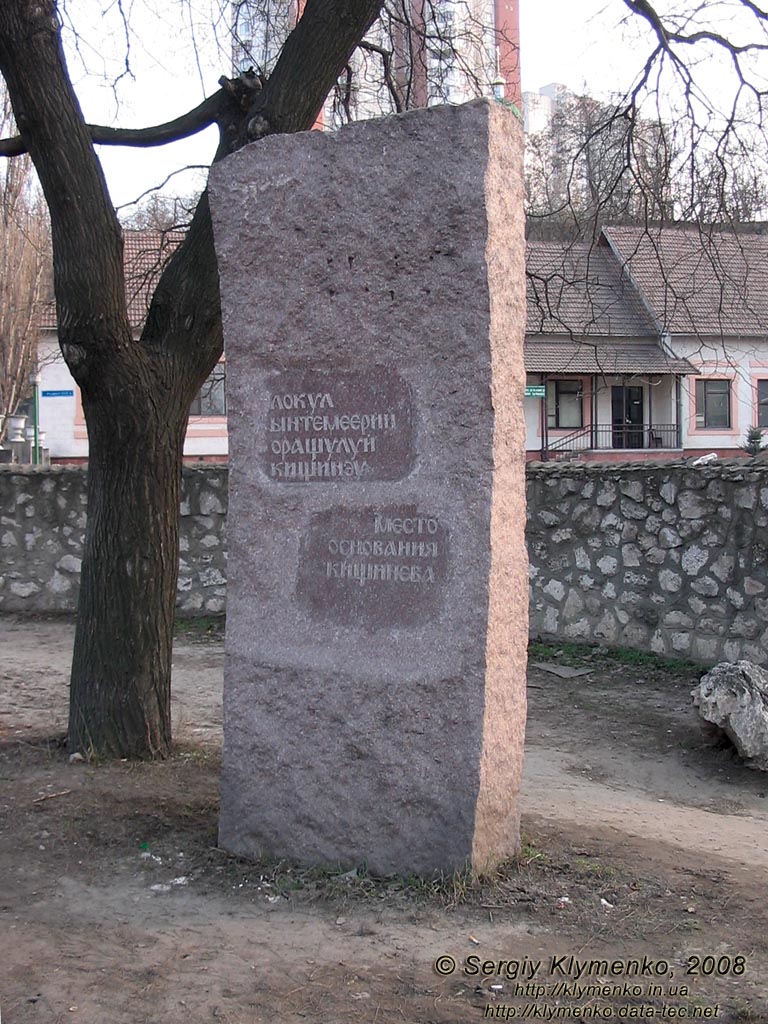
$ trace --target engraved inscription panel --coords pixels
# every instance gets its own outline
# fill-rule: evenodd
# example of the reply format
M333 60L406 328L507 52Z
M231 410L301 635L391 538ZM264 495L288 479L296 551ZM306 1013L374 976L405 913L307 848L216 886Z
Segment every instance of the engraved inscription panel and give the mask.
M389 368L377 366L366 372L330 372L307 369L293 369L273 374L270 378L262 469L275 482L349 482L373 480L400 480L410 472L414 461L412 401L409 388L403 379Z
M317 620L371 628L416 625L435 619L442 605L448 562L448 532L437 516L410 505L357 509L333 508L314 514L300 547L297 589L298 602Z

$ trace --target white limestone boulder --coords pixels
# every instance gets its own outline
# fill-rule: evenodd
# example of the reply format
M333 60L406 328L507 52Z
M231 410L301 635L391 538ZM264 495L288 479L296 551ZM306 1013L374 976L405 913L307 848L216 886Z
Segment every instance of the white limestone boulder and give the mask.
M723 732L733 744L748 767L768 772L768 672L747 660L734 663L720 663L703 676L696 688L692 691L693 701L702 719Z

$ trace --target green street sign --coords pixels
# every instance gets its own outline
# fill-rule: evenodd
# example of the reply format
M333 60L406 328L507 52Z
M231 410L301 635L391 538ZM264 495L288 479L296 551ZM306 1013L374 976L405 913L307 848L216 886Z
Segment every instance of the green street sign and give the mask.
M546 397L546 385L525 385L525 397L530 397L542 399Z

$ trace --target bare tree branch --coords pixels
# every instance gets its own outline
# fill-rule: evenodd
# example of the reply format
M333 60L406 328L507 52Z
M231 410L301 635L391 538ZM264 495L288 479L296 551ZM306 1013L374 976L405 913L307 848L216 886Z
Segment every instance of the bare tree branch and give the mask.
M7 416L12 415L29 392L29 377L37 362L38 325L43 303L44 271L48 263L48 227L44 206L32 186L32 169L29 157L5 164L0 175L0 441L4 435L7 425ZM0 129L13 130L10 105L6 91L0 87Z
M151 127L136 129L114 128L106 126L90 124L86 126L94 143L106 145L136 147L151 147L168 144L188 137L214 124L225 108L228 91L224 87L206 99L194 109L169 122ZM23 136L16 136L11 138L0 140L0 156L12 157L22 155L27 149ZM258 81L254 75L254 83Z
M401 113L404 109L403 99L394 77L392 69L392 51L371 42L367 40L363 40L359 45L360 49L365 51L379 54L382 61L382 70L385 82L393 103L396 112Z

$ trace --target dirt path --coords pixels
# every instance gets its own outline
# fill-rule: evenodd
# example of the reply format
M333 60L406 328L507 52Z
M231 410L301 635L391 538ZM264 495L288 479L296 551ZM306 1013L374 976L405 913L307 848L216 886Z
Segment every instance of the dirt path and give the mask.
M0 616L0 740L22 739L29 735L52 735L66 730L69 676L74 636L74 623L65 619L42 619L27 621L8 616ZM222 727L223 646L221 642L204 642L181 639L175 644L173 662L172 724L175 738L181 742L221 743Z
M737 765L729 753L716 751L705 745L690 696L697 674L677 675L606 665L588 675L566 681L534 667L529 671L529 718L527 732L524 804L526 814L547 820L606 826L623 834L668 844L695 855L714 854L749 872L759 869L768 878L768 776Z
M523 808L528 817L588 826L603 825L625 835L668 844L699 856L715 855L752 874L755 869L768 873L768 814L764 807L749 815L724 814L689 806L675 798L661 798L642 792L631 786L592 781L574 773L572 758L559 752L533 747L528 750L526 764L526 782ZM541 793L548 793L548 799L542 800Z
M765 896L768 875L768 779L704 745L688 701L693 677L600 662L589 676L566 680L532 668L524 806L525 853L520 864L491 885L469 887L459 878L440 887L399 880L352 879L238 861L215 848L223 663L221 643L177 642L173 715L181 753L162 765L70 765L52 737L64 731L72 624L53 620L30 624L0 617L0 1011L3 1021L184 1022L190 1021L400 1024L522 1018L532 1019L626 1019L700 1019L763 1024L768 1020L768 919ZM663 978L620 976L624 994L580 994L552 987L572 983L580 961L643 957L667 967ZM490 976L471 974L472 958L536 965L544 992L516 991L510 967ZM599 962L580 981L612 987L617 981ZM454 956L458 970L443 978L433 968L438 955ZM561 955L574 955L578 965L554 961Z

